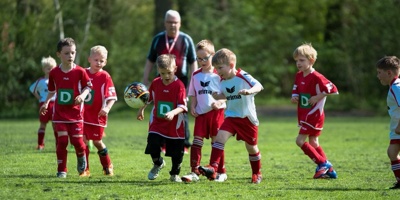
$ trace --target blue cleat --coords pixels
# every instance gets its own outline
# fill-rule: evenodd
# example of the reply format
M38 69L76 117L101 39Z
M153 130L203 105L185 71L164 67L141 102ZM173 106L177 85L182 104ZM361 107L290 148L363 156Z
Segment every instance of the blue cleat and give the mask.
M332 169L332 164L327 160L326 162L318 165L316 169L316 172L313 178L316 179L320 178L324 178L324 174L325 176L331 167Z
M336 179L337 178L337 174L335 170L334 170L332 166L331 168L329 168L328 172L326 174L326 178L331 178Z

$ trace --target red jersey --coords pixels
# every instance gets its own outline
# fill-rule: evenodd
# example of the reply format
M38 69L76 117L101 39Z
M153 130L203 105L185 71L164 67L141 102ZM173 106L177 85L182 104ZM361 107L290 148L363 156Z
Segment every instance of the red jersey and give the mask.
M149 89L150 96L148 101L154 103L150 119L149 126L149 132L161 135L167 138L172 139L185 139L184 126L184 119L183 112L175 116L172 121L169 121L164 118L165 113L179 107L183 109L187 113L186 96L186 92L184 84L176 77L174 81L168 85L163 85L161 77L158 77L153 80Z
M48 88L49 92L55 92L56 96L55 103L53 109L53 123L68 123L83 122L83 104L75 105L75 98L81 93L83 89L87 87L91 88L92 85L88 76L84 69L76 64L69 72L63 72L59 65L50 71L49 77Z
M324 114L324 108L326 97L322 99L313 106L311 106L308 102L311 97L321 93L330 94L338 94L337 87L320 73L314 70L311 73L304 77L302 72L300 71L296 74L294 86L292 92L292 97L297 96L299 97L298 108L297 107L298 117L298 121L299 125L306 124L313 128L317 130L322 130L324 122L325 115Z
M117 100L117 96L115 88L111 77L108 72L103 70L93 74L89 70L87 67L86 72L88 75L93 86L91 91L88 95L85 100L84 113L84 123L97 126L106 127L107 125L107 116L100 116L98 115L102 108L106 106L107 101L112 99Z

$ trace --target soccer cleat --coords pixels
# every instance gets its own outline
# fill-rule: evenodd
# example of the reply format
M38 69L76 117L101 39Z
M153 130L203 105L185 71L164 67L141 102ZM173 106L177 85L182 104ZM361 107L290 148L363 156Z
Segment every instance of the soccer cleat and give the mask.
M206 166L199 166L199 168L198 169L201 174L205 176L210 180L215 180L216 176L215 170L212 166L208 165Z
M192 182L196 182L200 180L198 175L194 172L192 172L189 174L181 177L182 181L186 183Z
M394 183L392 187L388 188L391 189L400 189L400 182L395 182L397 183Z
M170 177L170 181L175 182L182 182L182 179L178 176L180 175L171 175Z
M38 145L36 148L36 150L40 151L44 150L44 145Z
M81 177L89 177L90 175L90 171L87 169L85 170L81 173L78 175Z
M85 156L77 157L77 170L79 174L83 173L86 170L87 166L86 160L86 156L84 155Z
M57 178L66 178L67 177L67 173L65 172L57 172Z
M218 173L215 180L213 181L219 182L223 182L227 180L227 174L225 173Z
M324 178L324 176L332 166L332 165L327 159L327 161L323 163L318 165L316 169L316 172L313 177L314 179L323 178Z
M334 171L333 167L330 167L328 171L324 176L326 178L331 178L336 179L337 178L337 174L335 170Z
M148 179L151 180L155 180L158 176L161 169L165 167L166 163L164 159L163 162L160 166L154 164L153 167L148 174Z
M114 175L113 170L113 165L112 164L107 168L103 168L103 171L104 175L109 176L113 176Z
M262 175L260 174L253 174L252 177L252 183L257 184L259 184L262 180Z

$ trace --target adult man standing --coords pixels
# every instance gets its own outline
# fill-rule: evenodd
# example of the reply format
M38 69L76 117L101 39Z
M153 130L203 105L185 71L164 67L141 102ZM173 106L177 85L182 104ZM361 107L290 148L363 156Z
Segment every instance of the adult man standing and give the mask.
M178 78L182 81L187 89L189 85L189 75L197 69L196 55L195 48L193 41L191 37L185 33L180 31L181 23L181 19L180 15L177 11L173 10L168 10L165 15L164 24L166 30L159 33L153 38L146 62L142 81L145 85L149 85L149 75L153 68L155 62L158 56L164 54L172 54L176 56L176 61L177 69L175 73ZM185 121L185 145L186 149L191 146L189 139L190 135L189 127L188 122L188 115L185 113L184 117Z

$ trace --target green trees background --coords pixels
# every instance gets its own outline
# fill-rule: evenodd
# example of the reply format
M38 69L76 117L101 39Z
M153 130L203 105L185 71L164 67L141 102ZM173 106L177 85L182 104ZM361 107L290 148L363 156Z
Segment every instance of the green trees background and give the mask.
M288 102L296 69L292 56L293 49L305 42L311 42L318 52L318 57L315 67L338 86L340 93L338 97L330 98L329 108L342 110L365 109L378 112L385 109L385 102L387 87L381 86L376 77L375 62L386 54L400 56L400 16L400 0L301 0L251 0L247 1L225 0L207 0L197 1L175 0L1 0L0 5L1 50L0 59L0 95L3 105L0 109L0 117L19 117L35 110L37 102L28 90L29 85L42 75L40 61L42 57L51 55L56 58L56 43L62 37L71 37L76 39L78 51L76 62L85 68L88 64L87 59L90 47L99 44L106 46L109 51L108 64L105 69L112 75L120 98L126 85L131 82L141 80L147 53L151 40L155 33L163 30L162 22L165 11L171 8L179 11L182 16L182 30L192 36L195 43L203 39L209 39L213 41L217 49L225 47L234 51L238 57L238 65L256 77L265 86L265 91L259 94L261 98L286 98Z

